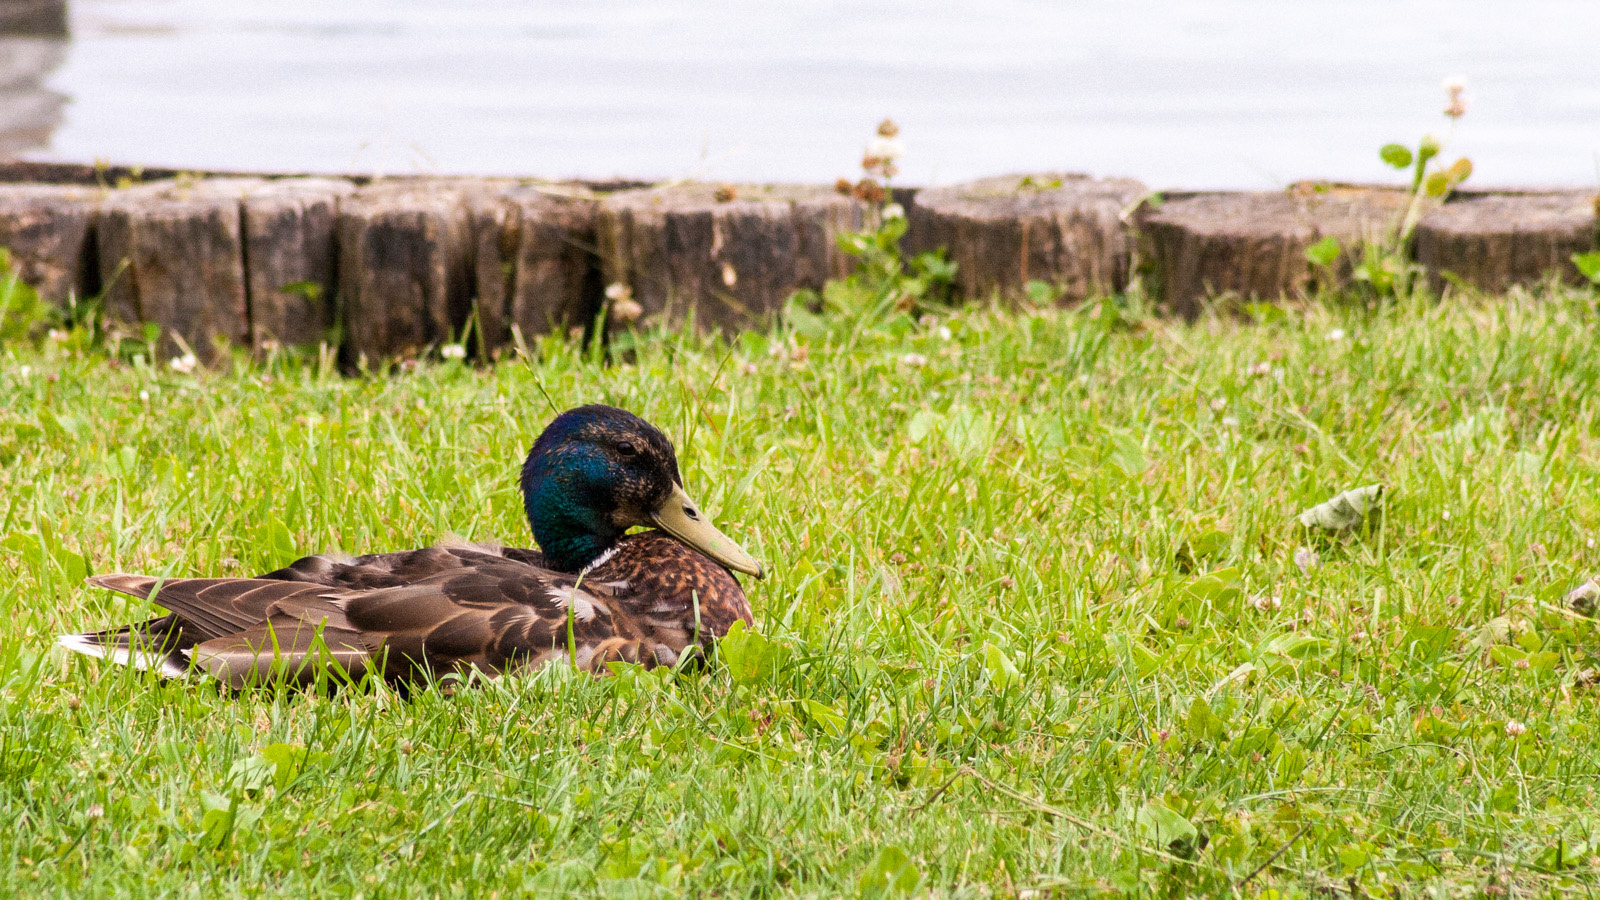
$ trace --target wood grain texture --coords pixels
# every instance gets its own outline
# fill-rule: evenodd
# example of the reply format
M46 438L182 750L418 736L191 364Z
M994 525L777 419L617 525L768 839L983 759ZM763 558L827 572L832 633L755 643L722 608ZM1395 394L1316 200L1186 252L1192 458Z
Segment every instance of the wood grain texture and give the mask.
M835 234L861 227L863 208L860 202L826 187L796 185L734 186L731 199L718 199L718 187L707 184L687 184L664 188L621 192L604 198L599 205L597 226L602 272L606 283L627 285L647 316L677 323L691 316L700 327L737 329L757 324L776 312L796 289L819 289L827 278L849 272L849 259L836 247Z
M1415 234L1414 257L1428 269L1435 288L1441 290L1450 278L1487 292L1501 293L1514 285L1527 285L1551 279L1579 285L1583 278L1571 261L1571 255L1596 249L1600 236L1597 209L1600 199L1593 191L1565 191L1540 194L1508 194L1460 197L1429 213L1421 220Z
M488 352L509 342L513 327L528 337L586 325L598 311L601 295L595 227L598 204L597 195L577 184L523 184L477 196L472 205L475 300Z
M1148 192L1140 182L1123 178L1099 179L1080 174L1039 173L1001 176L918 192L911 208L907 246L913 253L942 247L958 267L955 275L956 291L968 300L1017 297L1028 281L1037 279L1057 285L1063 300L1074 301L1123 289L1128 282L1132 241L1122 216Z
M1386 230L1397 226L1408 199L1402 191L1366 188L1337 188L1325 191L1223 192L1180 196L1145 208L1135 217L1140 237L1140 252L1157 295L1171 312L1192 317L1206 298L1229 293L1246 299L1270 301L1302 294L1313 284L1313 268L1304 251L1328 235L1337 238L1346 249L1358 248L1363 241L1380 239Z
M98 257L108 316L124 323L154 323L162 328L165 351L174 352L184 343L205 360L218 359L229 345L245 345L250 340L248 294L245 271L241 205L243 197L266 183L259 179L212 179L193 183L180 180L150 183L111 192L102 206L97 228Z
M23 281L37 289L42 297L59 304L73 296L84 298L98 290L99 278L95 256L94 224L105 192L94 188L43 184L0 185L0 245L9 250L14 268Z
M316 344L334 323L334 304L337 288L337 251L336 228L340 201L354 192L356 186L342 179L295 178L272 181L250 192L243 200L243 227L252 342L257 348L269 342L300 345Z

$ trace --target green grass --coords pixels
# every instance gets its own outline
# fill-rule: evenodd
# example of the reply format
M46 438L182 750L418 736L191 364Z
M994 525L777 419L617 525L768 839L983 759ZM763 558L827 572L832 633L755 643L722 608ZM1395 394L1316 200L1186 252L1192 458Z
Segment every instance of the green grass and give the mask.
M1600 567L1600 438L1593 296L1508 297L1368 309L1313 304L1252 324L1212 315L1191 326L1098 307L1028 316L969 311L827 339L772 332L721 343L678 335L653 335L608 367L555 340L489 370L448 362L370 380L281 360L192 375L55 339L0 350L0 896L362 897L1000 895L1033 891L1285 896L1584 892L1598 881L1596 696L1579 675L1591 662L1595 626L1560 609L1564 593ZM688 486L774 573L750 589L760 628L727 649L731 665L702 675L630 672L599 682L553 670L459 693L227 694L210 685L169 683L51 649L55 634L143 618L150 610L81 584L87 572L236 576L280 566L304 551L403 549L453 535L527 542L514 473L550 410L540 386L561 406L608 401L649 417L677 440ZM1342 490L1377 481L1389 486L1382 521L1346 538L1308 535L1292 516Z

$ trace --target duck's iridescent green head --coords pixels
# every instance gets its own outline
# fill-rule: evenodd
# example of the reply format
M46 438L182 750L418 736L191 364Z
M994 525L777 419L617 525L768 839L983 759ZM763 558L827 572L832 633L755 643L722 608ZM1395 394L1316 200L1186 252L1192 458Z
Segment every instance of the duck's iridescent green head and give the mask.
M633 526L655 525L729 569L763 577L761 564L715 528L684 491L673 445L658 429L628 411L604 405L589 405L563 412L539 435L524 465L521 477L525 508L534 536L552 569L578 573L608 549Z

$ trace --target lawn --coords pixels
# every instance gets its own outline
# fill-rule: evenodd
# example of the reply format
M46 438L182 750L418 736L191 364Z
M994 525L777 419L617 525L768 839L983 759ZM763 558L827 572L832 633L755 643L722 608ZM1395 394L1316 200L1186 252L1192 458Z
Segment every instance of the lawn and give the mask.
M1564 609L1563 596L1600 568L1600 433L1593 295L1523 295L1369 306L1331 301L1176 323L1110 304L1032 314L969 310L827 333L816 321L724 342L677 334L643 335L608 363L555 339L491 368L446 360L379 377L343 377L325 361L278 359L186 374L128 343L109 350L72 333L0 346L0 818L0 895L93 897L950 896L1140 894L1525 896L1587 891L1600 880L1594 624ZM172 683L54 650L54 635L143 618L150 609L82 584L86 573L237 575L269 570L307 552L400 550L454 536L527 542L514 473L552 410L597 400L624 406L661 425L677 442L687 486L773 573L748 585L759 626L726 642L723 665L704 673L628 670L600 681L554 669L452 694L222 692L214 684ZM1351 487L1385 484L1382 511L1348 534L1308 533L1294 515Z

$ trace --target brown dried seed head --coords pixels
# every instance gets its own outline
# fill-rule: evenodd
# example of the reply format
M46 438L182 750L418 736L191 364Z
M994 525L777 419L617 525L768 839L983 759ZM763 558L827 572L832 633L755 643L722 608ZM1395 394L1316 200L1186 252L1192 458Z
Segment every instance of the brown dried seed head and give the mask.
M736 186L729 184L721 184L716 189L714 195L715 201L719 203L727 203L736 199L738 192Z
M869 179L862 179L855 187L855 196L868 203L881 203L884 198L884 191L880 185Z
M877 129L877 134L886 138L892 138L898 135L899 129L892 119L886 118L879 125Z
M852 194L855 186L847 178L839 177L835 183L834 188L837 193L848 196Z

